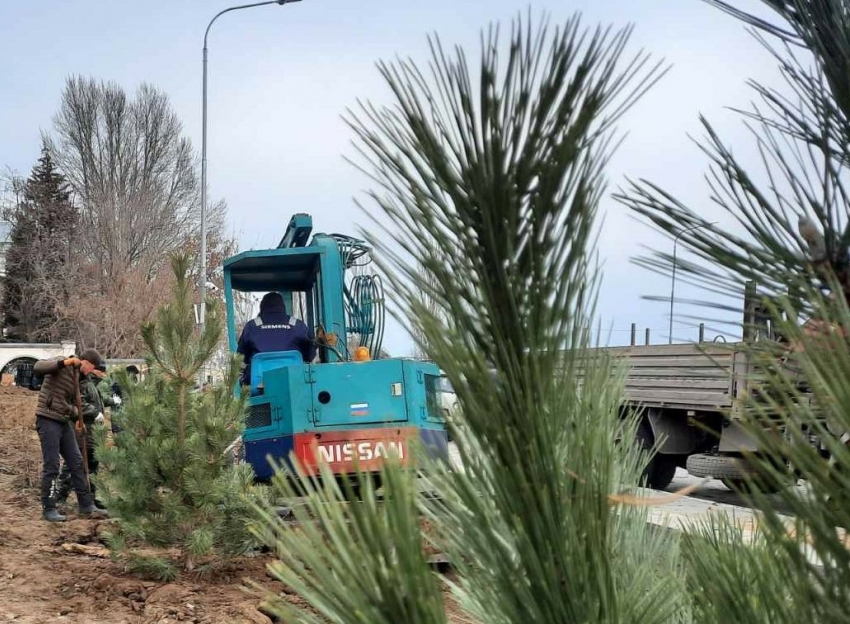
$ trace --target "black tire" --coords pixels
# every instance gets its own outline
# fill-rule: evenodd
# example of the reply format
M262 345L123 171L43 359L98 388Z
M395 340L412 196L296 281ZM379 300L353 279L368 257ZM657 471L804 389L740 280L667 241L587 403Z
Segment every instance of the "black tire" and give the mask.
M715 455L697 454L689 457L687 461L687 469L690 475L701 477L712 477L720 480L730 490L742 492L750 492L757 489L763 493L769 494L779 491L781 485L773 479L762 478L755 467L750 465L744 458L732 455Z
M745 464L739 456L695 454L688 457L686 467L690 475L698 477L712 477L716 479L742 480L754 473L753 469Z
M677 464L675 457L661 454L656 454L647 465L641 476L641 482L651 489L664 489L671 483L675 475ZM654 444L654 437L649 423L644 420L639 425L636 434L636 441L639 446L647 451L651 450Z

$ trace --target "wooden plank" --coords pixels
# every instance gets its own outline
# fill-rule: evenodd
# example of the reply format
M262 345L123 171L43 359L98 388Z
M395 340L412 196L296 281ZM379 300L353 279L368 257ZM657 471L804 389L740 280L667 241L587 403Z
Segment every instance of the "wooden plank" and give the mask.
M714 360L704 357L683 357L679 358L648 358L615 360L610 367L621 369L626 368L643 368L648 367L671 368L708 368L729 369L735 364L740 364L739 360L727 359ZM593 363L589 364L580 361L573 364L573 367L577 369L583 369L589 366L593 367L598 365ZM560 368L566 368L565 365Z
M700 398L704 398L707 400L717 400L717 397L728 397L729 393L722 390L692 390L688 389L684 386L661 388L663 387L647 388L638 388L632 387L627 384L625 390L631 396L639 396L644 397L654 395L669 397L685 398L689 397Z
M696 368L668 368L647 368L631 369L628 373L628 377L655 378L667 379L668 378L719 378L728 379L730 376L730 370L716 367Z
M679 380L667 378L629 378L626 382L628 387L639 388L646 388L669 387L673 385L696 389L728 391L731 385L731 380L722 378L704 379L681 379Z
M691 392L680 390L652 390L630 389L626 387L626 396L631 401L644 402L656 404L667 404L688 405L708 407L724 407L731 406L731 397L728 393L718 392Z
M730 368L734 362L731 358L725 357L714 360L703 356L682 356L677 358L673 357L631 358L628 359L629 368L662 367L691 368L695 367L718 368Z
M650 406L705 410L730 408L734 402L731 393L733 377L747 369L746 354L741 351L738 344L691 344L657 345L610 348L604 350L619 364L617 373L625 374L625 394L630 402ZM586 362L578 361L575 373L579 380L584 373L582 369Z
M679 345L658 345L627 347L616 347L604 349L606 352L616 357L629 356L642 357L665 356L673 357L690 355L705 354L713 357L734 354L741 351L733 346L698 344L691 343Z
M637 369L630 372L626 377L627 379L644 380L649 381L656 380L660 383L671 383L697 381L704 381L719 384L729 384L732 376L728 370L718 369ZM583 371L576 371L574 377L580 379L584 377ZM617 377L616 373L611 377Z

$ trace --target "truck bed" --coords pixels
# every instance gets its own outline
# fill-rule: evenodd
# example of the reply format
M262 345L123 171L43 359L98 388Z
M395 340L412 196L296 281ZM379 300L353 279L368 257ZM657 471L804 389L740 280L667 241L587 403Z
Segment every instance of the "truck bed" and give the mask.
M735 394L734 373L743 369L746 357L734 344L692 343L685 344L639 346L606 348L605 350L619 360L625 360L629 367L625 388L629 401L649 407L662 407L695 410L731 408Z

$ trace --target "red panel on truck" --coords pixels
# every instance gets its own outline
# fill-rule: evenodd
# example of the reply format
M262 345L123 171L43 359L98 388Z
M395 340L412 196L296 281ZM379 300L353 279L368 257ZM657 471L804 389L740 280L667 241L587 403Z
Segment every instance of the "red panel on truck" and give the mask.
M294 447L296 456L308 474L316 474L320 462L327 463L335 474L355 472L355 466L365 471L378 471L385 457L398 456L403 465L407 465L409 454L409 440L419 438L418 428L406 427L402 428L391 427L368 429L296 434Z

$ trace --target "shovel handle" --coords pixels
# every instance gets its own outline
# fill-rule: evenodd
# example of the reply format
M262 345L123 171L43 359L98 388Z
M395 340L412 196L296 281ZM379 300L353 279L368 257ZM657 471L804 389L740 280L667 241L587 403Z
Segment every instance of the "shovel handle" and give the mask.
M79 370L75 366L74 377L74 384L75 398L78 417L75 427L76 431L82 433L79 437L80 443L80 450L82 457L86 483L90 492L89 469L87 455L86 427L83 421L82 404L79 376Z

